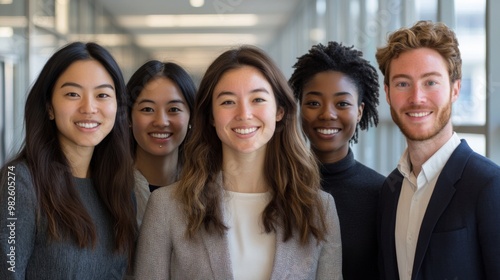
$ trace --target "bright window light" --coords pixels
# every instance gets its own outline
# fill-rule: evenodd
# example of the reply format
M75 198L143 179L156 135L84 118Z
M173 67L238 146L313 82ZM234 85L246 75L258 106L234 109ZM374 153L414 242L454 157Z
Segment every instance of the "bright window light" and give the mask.
M0 27L0 37L12 37L14 32L13 33L13 29L10 27Z
M190 0L190 5L193 7L197 7L195 8L202 7L204 4L204 0Z
M225 15L213 14L200 14L196 15L150 15L146 17L146 24L151 27L193 27L236 26L255 26L258 22L258 16L254 14L229 14Z

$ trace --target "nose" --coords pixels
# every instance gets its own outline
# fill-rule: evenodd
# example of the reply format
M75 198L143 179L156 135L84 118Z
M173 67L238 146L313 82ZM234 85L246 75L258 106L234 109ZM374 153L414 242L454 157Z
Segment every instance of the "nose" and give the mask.
M419 86L418 84L411 88L411 91L408 98L409 98L410 105L411 104L420 104L425 102L426 98L425 92L424 91L421 86Z
M82 100L80 108L80 112L84 114L95 114L97 111L97 106L95 98L91 95L90 94L88 95L83 97Z
M170 123L169 120L168 114L160 110L156 112L153 124L153 126L158 127L168 127Z
M334 104L329 104L325 106L322 106L319 117L320 120L333 120L337 119L337 113L335 109Z
M247 102L243 102L239 104L237 108L237 114L236 118L239 120L248 120L252 118L253 114L252 115L251 105L246 103Z

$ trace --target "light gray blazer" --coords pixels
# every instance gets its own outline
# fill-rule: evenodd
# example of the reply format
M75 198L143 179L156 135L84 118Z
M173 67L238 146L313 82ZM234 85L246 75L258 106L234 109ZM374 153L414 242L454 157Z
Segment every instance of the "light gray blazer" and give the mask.
M142 222L143 216L145 212L146 207L151 191L150 193L149 183L143 175L138 169L134 169L134 180L135 178L134 190L137 206L137 213L136 217L139 228Z
M221 236L217 234L208 234L204 229L200 230L192 240L188 240L185 235L187 223L181 205L172 197L175 184L157 190L150 195L140 232L137 250L135 272L137 280L144 279L233 279L231 262L228 250L227 235ZM318 243L312 236L308 245L300 245L296 234L286 242L283 242L283 230L278 227L276 234L276 249L271 279L342 279L341 242L339 222L333 197L325 192L321 191L321 198L326 209L326 218L328 230L326 237L327 241Z

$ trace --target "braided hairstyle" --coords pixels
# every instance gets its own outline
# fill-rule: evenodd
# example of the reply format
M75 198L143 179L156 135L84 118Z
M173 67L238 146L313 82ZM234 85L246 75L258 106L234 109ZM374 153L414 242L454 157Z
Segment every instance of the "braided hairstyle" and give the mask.
M363 115L350 141L358 143L358 127L362 130L366 130L371 126L377 126L379 120L378 115L377 107L379 103L379 88L378 75L376 69L366 60L362 56L362 52L350 47L343 46L341 43L333 42L328 42L327 47L321 44L315 45L307 53L300 57L293 67L295 69L289 81L289 83L293 90L295 97L300 104L302 100L303 87L318 73L328 71L337 71L342 73L349 77L356 86L358 93L358 107L363 101L364 105Z

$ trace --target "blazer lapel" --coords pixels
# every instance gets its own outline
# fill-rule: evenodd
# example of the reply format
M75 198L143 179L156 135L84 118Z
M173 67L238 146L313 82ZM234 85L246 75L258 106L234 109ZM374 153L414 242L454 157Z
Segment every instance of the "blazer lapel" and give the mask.
M417 274L421 266L429 244L435 225L450 202L456 190L455 187L456 182L459 180L472 151L463 139L462 142L452 154L440 174L423 219L420 230L415 255L412 275L412 279L416 279Z
M385 183L389 188L384 187L383 193L381 196L380 214L379 225L381 227L379 231L380 237L379 235L382 256L384 273L387 279L398 279L397 260L395 242L395 232L396 216L399 199L402 185L403 177L399 171L396 168L386 179Z
M232 268L229 255L227 239L226 234L220 236L214 232L210 234L203 230L202 239L205 247L208 253L210 264L212 271L213 279L233 279ZM192 260L195 262L198 260Z
M295 232L293 236L287 241L283 243L284 229L278 226L276 230L276 248L273 266L271 275L271 279L276 280L301 279L310 279L315 277L311 275L317 272L319 258L324 244L318 244L315 238L311 237L310 236L308 244L301 244L299 238L298 233Z
M209 233L203 229L201 234L204 245L208 253L209 257L210 264L212 271L213 279L233 279L232 269L232 265L230 259L229 252L229 248L227 236L227 231L221 236L216 233ZM216 178L214 183L218 185L222 191L222 173L219 173ZM223 218L226 214L223 208L222 212ZM194 260L195 262L198 260Z
M392 234L395 230L395 224L396 220L397 208L401 191L402 185L403 177L400 172L396 169L387 177L386 182L388 184L391 195L390 197L386 198L387 199L385 207L384 215L390 218L385 220L390 223L391 227L382 227L388 229Z
M276 226L276 248L273 267L271 275L271 279L286 279L289 277L285 277L291 272L287 269L293 267L293 261L296 256L293 247L286 245L283 241L283 230L280 226Z

